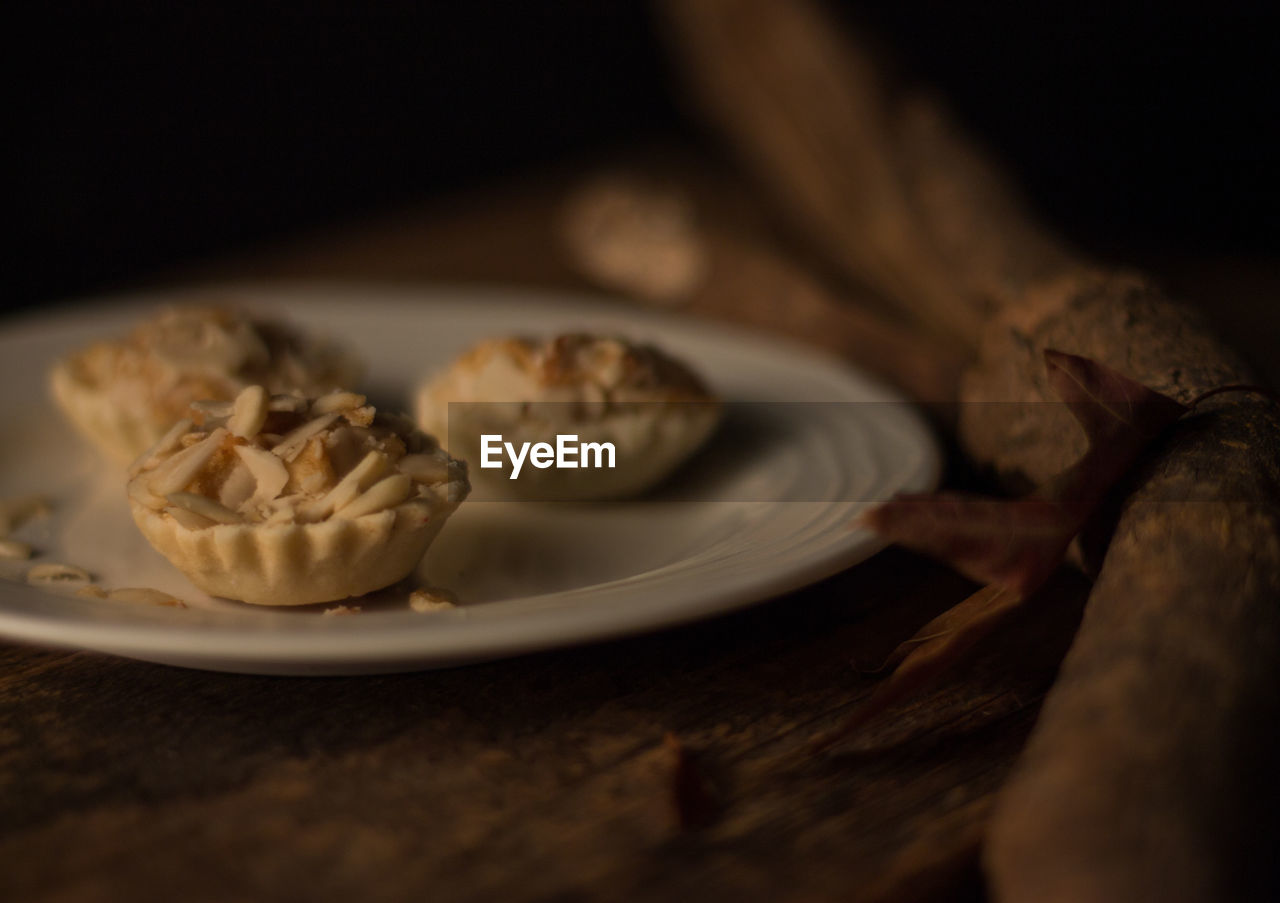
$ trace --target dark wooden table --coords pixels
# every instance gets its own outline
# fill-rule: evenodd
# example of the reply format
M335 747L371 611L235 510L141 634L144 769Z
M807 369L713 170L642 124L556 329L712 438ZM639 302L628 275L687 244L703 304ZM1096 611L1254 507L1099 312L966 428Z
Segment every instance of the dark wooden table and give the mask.
M970 592L970 585L923 558L892 550L818 585L736 614L648 636L455 669L391 676L310 679L228 675L164 667L102 655L0 644L0 899L48 901L692 899L780 900L982 899L976 852L993 797L1022 745L1083 606L1084 580L1064 572L1044 605L995 633L960 672L831 753L810 755L805 744L864 700L876 681L864 674L917 627ZM560 184L550 178L252 251L170 279L333 279L396 282L493 282L543 287L580 287L550 229ZM1200 260L1163 269L1175 286L1218 300L1222 324L1264 363L1269 333L1249 326L1280 282L1259 266ZM705 790L703 806L680 805L679 786Z

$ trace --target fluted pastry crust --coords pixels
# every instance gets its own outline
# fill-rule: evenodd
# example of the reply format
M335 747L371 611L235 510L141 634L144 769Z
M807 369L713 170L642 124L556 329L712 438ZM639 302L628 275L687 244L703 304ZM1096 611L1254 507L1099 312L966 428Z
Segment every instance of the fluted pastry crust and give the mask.
M522 338L488 339L467 351L448 368L420 387L415 405L419 424L446 444L452 454L470 461L472 478L499 495L521 498L575 500L622 498L637 495L661 482L708 439L719 419L722 406L694 370L656 347L619 339L572 332L544 341ZM500 433L507 442L554 442L557 434L573 434L583 443L612 443L616 450L616 466L611 469L523 469L517 480L509 480L506 473L480 469L479 435Z
M199 403L131 466L128 493L133 519L148 541L200 588L209 593L260 605L299 605L338 600L379 589L409 575L447 519L470 492L465 468L405 418L378 413L355 393L340 391L315 399L269 395L259 386L243 390L233 403Z

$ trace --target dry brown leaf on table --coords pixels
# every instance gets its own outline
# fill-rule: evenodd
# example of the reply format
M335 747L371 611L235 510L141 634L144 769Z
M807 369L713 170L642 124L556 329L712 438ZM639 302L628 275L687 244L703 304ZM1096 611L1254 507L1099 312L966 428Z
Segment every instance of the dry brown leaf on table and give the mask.
M1049 349L1044 352L1051 390L1066 404L1088 438L1089 448L1076 463L1025 498L1003 499L958 493L904 494L868 512L861 521L888 540L942 560L984 587L926 625L892 652L885 667L895 667L891 676L838 729L814 740L813 747L822 750L850 734L892 705L928 685L1037 590L1062 563L1071 541L1084 527L1112 487L1121 479L1155 437L1191 409L1090 359Z

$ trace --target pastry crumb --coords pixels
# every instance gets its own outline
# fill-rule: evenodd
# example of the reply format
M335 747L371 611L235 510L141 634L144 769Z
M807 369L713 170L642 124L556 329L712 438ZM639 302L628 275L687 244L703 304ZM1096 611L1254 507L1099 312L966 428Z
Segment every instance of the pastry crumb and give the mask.
M363 609L359 606L338 605L321 611L322 616L343 616L360 614Z
M414 612L425 613L456 608L458 601L456 596L448 590L433 587L414 590L409 596L409 606Z
M150 588L142 587L126 587L108 591L104 596L110 600L166 607L187 608L186 603L176 597L164 592Z

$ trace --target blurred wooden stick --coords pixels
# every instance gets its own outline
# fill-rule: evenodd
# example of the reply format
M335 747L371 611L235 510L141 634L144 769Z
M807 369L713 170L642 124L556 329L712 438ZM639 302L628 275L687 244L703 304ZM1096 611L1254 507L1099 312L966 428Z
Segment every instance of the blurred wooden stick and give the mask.
M806 3L669 0L662 5L694 92L786 214L839 268L901 305L920 329L948 338L972 356L987 315L1029 282L1066 265L1066 255L1055 240L1026 216L1019 199L927 96L893 90L873 62L861 53L849 53L838 26Z
M690 174L614 170L590 176L567 199L562 225L569 256L581 273L606 288L690 313L756 327L824 348L893 382L924 403L937 402L936 413L953 418L959 376L964 360L949 343L882 313L851 292L837 293L756 230L729 219L733 212L718 209L705 184Z

